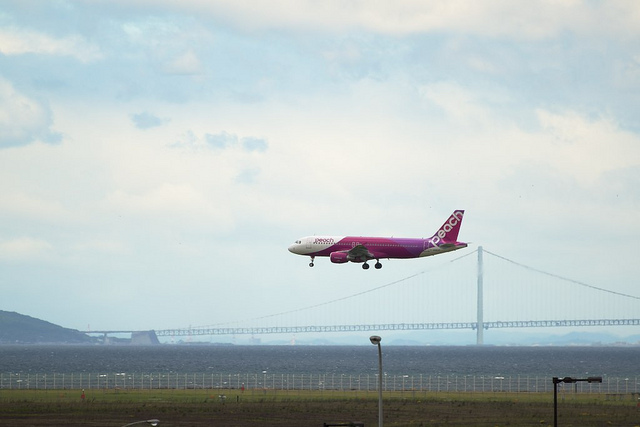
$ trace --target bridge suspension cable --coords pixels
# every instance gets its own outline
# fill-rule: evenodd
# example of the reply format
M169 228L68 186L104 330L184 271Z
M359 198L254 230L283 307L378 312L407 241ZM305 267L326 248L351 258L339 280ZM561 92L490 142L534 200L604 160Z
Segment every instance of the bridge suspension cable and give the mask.
M532 271L575 284L592 289L611 294L633 299L640 300L640 297L615 291L610 290L603 288L591 285L583 282L568 278L523 264L512 260L497 254L491 252L485 249L484 252L515 265Z
M453 263L469 256L477 252L477 249L473 251L426 270L421 271L397 280L363 291L338 298L299 308L281 312L261 316L248 319L250 321L255 321L284 316L290 314L306 311L333 304L339 302L344 301L375 292L401 283L426 274L439 269L443 268L447 265ZM218 324L201 326L189 327L190 329L207 328L232 324L237 322L227 322L222 324Z

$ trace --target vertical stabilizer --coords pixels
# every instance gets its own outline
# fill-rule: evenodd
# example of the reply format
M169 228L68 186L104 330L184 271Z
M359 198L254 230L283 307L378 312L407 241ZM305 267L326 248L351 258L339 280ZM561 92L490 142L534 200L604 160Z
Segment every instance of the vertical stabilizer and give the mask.
M437 246L448 243L456 243L458 236L464 213L464 210L456 210L451 215L429 241L433 246Z

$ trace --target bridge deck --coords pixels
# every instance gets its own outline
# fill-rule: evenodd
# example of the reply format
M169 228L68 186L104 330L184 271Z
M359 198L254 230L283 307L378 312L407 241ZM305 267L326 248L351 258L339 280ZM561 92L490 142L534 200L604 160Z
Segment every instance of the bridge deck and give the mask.
M233 328L190 328L155 330L156 336L188 336L211 335L247 335L308 333L341 332L377 331L394 330L437 330L470 329L475 330L479 327L477 322L456 322L452 323L415 323L344 325L310 326L243 327ZM607 326L640 326L640 319L580 319L578 320L539 320L517 321L499 321L483 322L482 329L527 328L568 327ZM83 331L88 334L107 334L145 332L146 331L120 331Z

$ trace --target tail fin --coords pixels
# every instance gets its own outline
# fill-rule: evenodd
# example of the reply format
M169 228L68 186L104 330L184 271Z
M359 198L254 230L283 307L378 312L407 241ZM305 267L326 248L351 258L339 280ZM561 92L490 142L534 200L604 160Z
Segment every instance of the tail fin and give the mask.
M429 241L435 246L448 243L456 243L458 236L464 213L464 210L455 210L448 219L432 237Z

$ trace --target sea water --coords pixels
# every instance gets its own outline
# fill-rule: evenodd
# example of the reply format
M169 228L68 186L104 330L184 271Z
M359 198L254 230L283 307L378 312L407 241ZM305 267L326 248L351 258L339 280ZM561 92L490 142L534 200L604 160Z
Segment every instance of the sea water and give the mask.
M265 346L205 345L109 346L80 346L0 345L0 373L41 373L122 372L132 373L153 372L157 373L224 374L264 373L275 374L334 374L355 375L376 373L378 368L378 355L376 346ZM474 375L514 376L519 375L544 376L594 376L635 377L640 374L640 347L563 347L391 346L382 346L384 373L391 375Z

